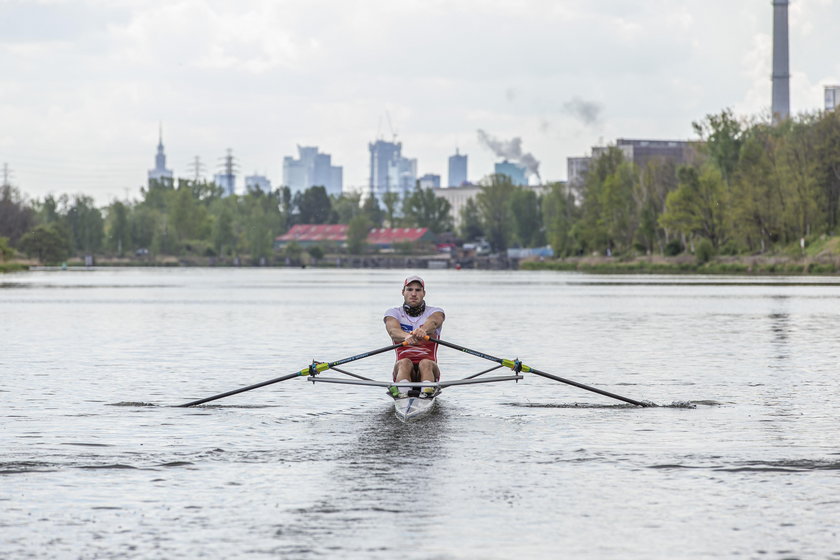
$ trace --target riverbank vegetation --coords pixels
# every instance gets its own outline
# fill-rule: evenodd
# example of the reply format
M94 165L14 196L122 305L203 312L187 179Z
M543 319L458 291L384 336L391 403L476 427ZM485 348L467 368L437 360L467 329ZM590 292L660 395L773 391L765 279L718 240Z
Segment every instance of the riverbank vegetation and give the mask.
M24 256L38 263L53 264L93 254L100 261L164 264L209 259L242 264L275 264L300 255L304 249L291 244L278 253L273 240L297 223L337 223L349 225L348 245L340 251L357 254L373 250L364 243L366 232L373 227L427 227L450 242L486 241L493 252L502 254L509 247L552 246L556 260L522 264L526 267L605 271L840 272L836 235L840 213L840 111L805 114L778 124L755 118L739 118L727 109L693 124L698 139L686 164L677 166L671 159L652 159L641 169L617 147L609 147L592 160L588 173L579 184L551 183L539 189L516 188L506 175L491 175L482 180L480 192L462 208L456 233L449 203L429 189L419 189L402 199L390 192L380 201L353 192L331 197L319 186L293 194L286 188L227 196L213 183L180 179L175 183L150 182L137 200L117 200L98 208L90 196L61 194L31 201L9 184L0 187L0 246L4 267ZM315 262L336 247L307 248Z

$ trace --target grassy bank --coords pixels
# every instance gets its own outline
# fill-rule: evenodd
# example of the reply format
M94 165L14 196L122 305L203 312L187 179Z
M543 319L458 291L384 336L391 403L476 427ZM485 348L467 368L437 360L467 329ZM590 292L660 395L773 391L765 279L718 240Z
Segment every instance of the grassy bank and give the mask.
M829 275L840 274L840 258L795 258L779 256L769 257L718 257L701 264L693 257L639 257L625 260L616 258L601 257L574 258L555 260L520 262L520 270L548 270L571 271L606 274L708 274L712 275L741 274L770 275Z
M6 263L0 263L0 274L4 273L19 272L24 271L29 269L28 265L20 263L14 262L10 262Z

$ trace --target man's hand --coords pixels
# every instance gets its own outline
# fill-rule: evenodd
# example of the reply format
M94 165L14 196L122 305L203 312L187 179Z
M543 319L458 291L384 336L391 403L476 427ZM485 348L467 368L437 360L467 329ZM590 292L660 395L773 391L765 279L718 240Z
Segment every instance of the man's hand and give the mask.
M406 339L407 344L412 345L416 345L421 343L425 341L428 335L425 330L421 327L412 331Z

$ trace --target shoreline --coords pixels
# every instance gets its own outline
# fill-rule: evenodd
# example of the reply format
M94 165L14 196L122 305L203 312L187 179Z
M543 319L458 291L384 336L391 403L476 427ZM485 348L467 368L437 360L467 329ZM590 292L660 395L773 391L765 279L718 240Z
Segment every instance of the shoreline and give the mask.
M433 269L554 271L566 271L596 274L673 274L766 276L783 275L797 276L814 275L840 275L840 255L824 255L799 257L781 256L715 257L704 263L699 262L693 255L681 255L674 257L653 256L628 258L596 256L546 260L522 260L486 257L463 259L436 256L388 256L374 255L355 257L342 256L326 257L316 262L277 262L252 264L244 259L238 262L232 261L166 257L161 259L96 259L94 266L85 266L84 260L70 260L63 266L44 266L28 261L13 261L0 264L0 274L31 271L103 268L116 267L151 268L198 267L217 268L299 268L396 269L400 268Z

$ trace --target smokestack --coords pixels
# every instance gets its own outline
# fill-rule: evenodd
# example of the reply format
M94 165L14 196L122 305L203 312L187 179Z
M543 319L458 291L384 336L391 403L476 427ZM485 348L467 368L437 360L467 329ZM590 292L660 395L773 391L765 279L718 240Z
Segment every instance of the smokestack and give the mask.
M772 0L774 12L773 19L773 45L772 76L772 100L771 104L773 120L777 123L790 117L790 87L789 56L788 19L788 0Z

